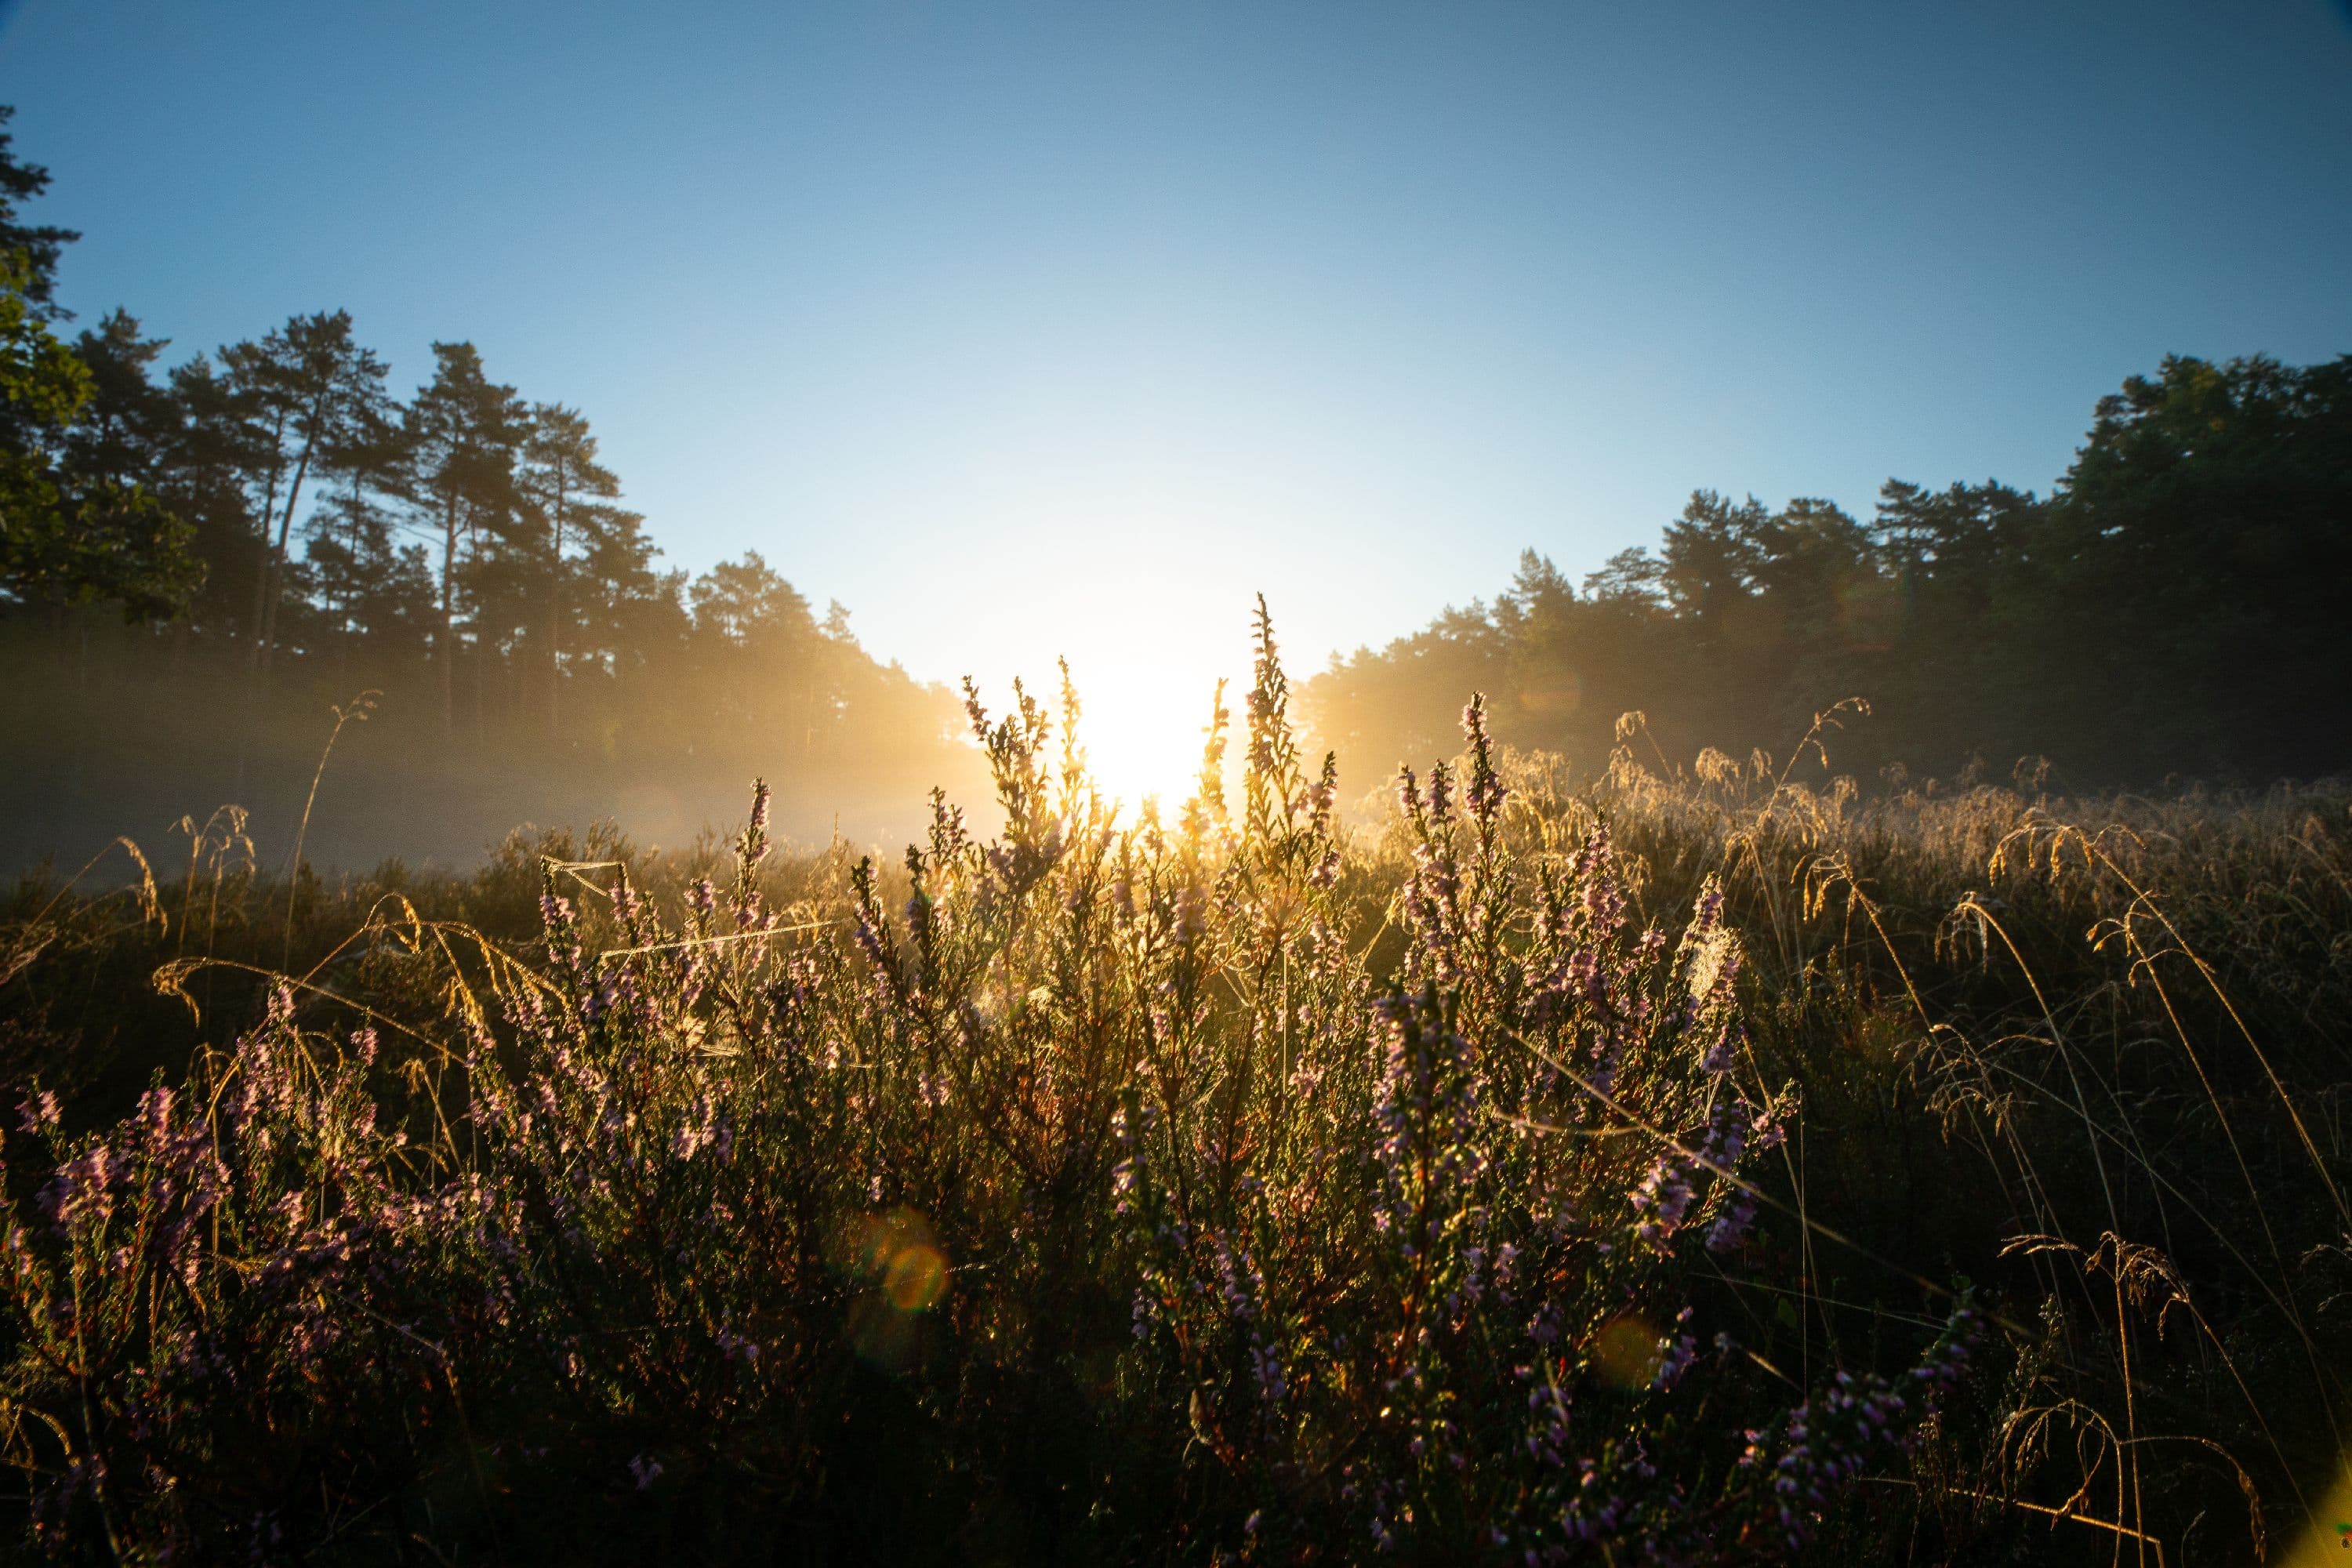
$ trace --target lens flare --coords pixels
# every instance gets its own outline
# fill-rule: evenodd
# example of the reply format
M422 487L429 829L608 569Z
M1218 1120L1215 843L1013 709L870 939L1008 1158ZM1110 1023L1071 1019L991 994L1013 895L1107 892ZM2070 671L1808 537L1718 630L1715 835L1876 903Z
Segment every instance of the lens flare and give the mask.
M1655 1376L1663 1358L1658 1331L1637 1315L1619 1317L1601 1330L1594 1342L1595 1370L1605 1384L1617 1389L1631 1390L1647 1386Z

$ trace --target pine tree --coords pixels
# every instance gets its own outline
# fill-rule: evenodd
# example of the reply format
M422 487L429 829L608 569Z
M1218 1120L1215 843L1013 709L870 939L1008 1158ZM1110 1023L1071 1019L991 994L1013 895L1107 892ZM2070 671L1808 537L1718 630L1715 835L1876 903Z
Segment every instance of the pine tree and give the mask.
M32 290L37 270L32 256L22 247L0 250L0 584L17 598L67 607L112 601L131 622L166 618L178 613L202 580L202 563L188 552L188 530L146 489L125 444L109 439L106 424L85 424L98 388L89 365L54 333ZM119 474L77 468L77 454L106 455L127 465Z
M527 428L525 408L512 388L488 381L478 350L470 342L435 343L436 374L410 404L404 422L415 455L417 500L441 537L436 656L444 734L455 733L456 619L467 551L478 554L480 541L507 533L516 505L514 458ZM479 591L469 595L475 600L477 648L486 657L489 647Z
M251 668L257 672L269 668L287 566L287 548L305 483L325 452L352 441L362 424L385 407L384 366L373 352L357 344L347 310L293 317L257 345L240 345L222 353L233 376L263 409L274 439L263 522L271 534L256 600ZM282 511L276 507L276 491L281 475L287 490Z
M43 194L51 179L46 167L18 162L12 153L13 135L5 129L16 111L13 106L0 105L0 249L18 253L23 259L23 275L16 285L34 319L47 321L69 318L52 300L52 287L62 247L80 237L78 232L56 226L23 225L16 217L19 205Z
M559 737L568 608L567 580L572 571L568 552L583 543L582 510L615 500L621 492L618 479L597 461L597 443L580 410L551 403L532 406L529 432L522 445L518 483L538 515L548 540L547 600L548 653L547 721L551 737Z

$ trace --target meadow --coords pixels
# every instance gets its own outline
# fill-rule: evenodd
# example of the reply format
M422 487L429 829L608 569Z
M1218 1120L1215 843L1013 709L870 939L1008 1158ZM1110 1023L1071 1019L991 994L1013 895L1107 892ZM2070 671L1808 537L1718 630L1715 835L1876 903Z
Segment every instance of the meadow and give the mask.
M2352 1019L2352 788L2058 798L2032 775L1861 790L1835 772L1841 710L1786 756L1668 763L1629 714L1604 774L1497 746L1473 700L1459 752L1365 793L1302 747L1264 612L1254 682L1181 809L1114 814L1088 781L1076 696L968 713L996 786L986 832L946 797L901 862L771 842L764 785L737 836L649 854L615 830L516 836L473 873L268 874L234 811L68 875L23 877L0 911L0 1068L9 1081L0 1411L12 1553L68 1562L933 1561L987 1563L2244 1562L2334 1541L2347 1332L2347 1019Z

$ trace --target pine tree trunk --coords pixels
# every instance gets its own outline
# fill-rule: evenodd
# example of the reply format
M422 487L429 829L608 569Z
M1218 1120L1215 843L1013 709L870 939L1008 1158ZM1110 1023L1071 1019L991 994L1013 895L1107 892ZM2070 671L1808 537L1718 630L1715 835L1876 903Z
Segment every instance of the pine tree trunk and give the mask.
M310 445L307 443L297 466L265 576L263 601L254 652L254 668L264 673L270 668L278 609L282 594L281 582L290 529L311 454Z
M272 435L273 458L266 482L261 521L260 542L266 552L270 542L270 523L276 514L276 489L282 469L282 454L278 445L283 438L283 421L282 416ZM257 667L258 636L274 574L265 567L257 574L252 617L247 626L247 634L257 638L249 667Z
M436 659L443 736L446 741L454 737L454 671L453 621L454 565L457 531L457 502L454 494L447 498L445 514L445 545L436 645Z
M549 736L551 743L560 742L562 670L561 647L562 598L564 488L559 477L553 521L553 544L550 595L550 679L548 700Z

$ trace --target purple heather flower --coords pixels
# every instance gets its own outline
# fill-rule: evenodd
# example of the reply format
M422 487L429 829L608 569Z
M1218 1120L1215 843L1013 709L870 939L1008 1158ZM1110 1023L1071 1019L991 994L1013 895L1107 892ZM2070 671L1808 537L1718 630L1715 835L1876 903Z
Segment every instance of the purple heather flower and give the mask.
M61 1123L61 1110L57 1096L47 1089L28 1093L19 1106L19 1122L25 1131L36 1134L55 1133Z

